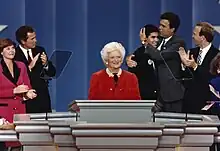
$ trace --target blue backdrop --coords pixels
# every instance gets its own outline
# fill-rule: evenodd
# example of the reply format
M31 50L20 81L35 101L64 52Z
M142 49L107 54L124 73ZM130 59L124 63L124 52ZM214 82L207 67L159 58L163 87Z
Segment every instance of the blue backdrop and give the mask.
M20 26L25 24L33 26L37 32L38 43L45 47L49 56L55 50L65 50L73 52L73 56L66 67L62 75L58 79L51 81L50 88L53 106L58 111L66 111L68 103L74 99L87 99L87 95L89 84L89 80L92 73L104 67L98 53L104 44L110 41L118 41L123 43L128 53L133 51L140 44L139 39L139 30L144 24L150 23L158 25L160 14L166 11L172 11L178 14L181 19L181 25L178 34L184 38L189 48L192 47L192 27L199 21L208 21L216 26L220 26L220 20L218 16L220 13L220 4L219 0L187 0L183 1L177 0L0 0L0 25L8 25L7 29L0 33L0 37L7 37L15 39L14 34L15 30ZM214 45L219 45L220 37L217 33Z

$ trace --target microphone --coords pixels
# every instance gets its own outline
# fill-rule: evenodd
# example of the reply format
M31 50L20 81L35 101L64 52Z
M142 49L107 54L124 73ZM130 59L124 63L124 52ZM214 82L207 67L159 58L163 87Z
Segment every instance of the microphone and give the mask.
M118 79L117 73L113 73L114 77L113 76L115 84L116 85L117 85Z
M176 57L180 57L179 56L178 52L174 51L176 52L162 52L164 51L160 52L160 55L162 59L165 64L171 75L175 80L176 81L188 81L193 79L194 77L192 71L187 67L186 66L186 71L187 69L190 75L190 77L178 77L180 78L175 77L169 66L166 61L163 55L170 55L168 56L173 55Z

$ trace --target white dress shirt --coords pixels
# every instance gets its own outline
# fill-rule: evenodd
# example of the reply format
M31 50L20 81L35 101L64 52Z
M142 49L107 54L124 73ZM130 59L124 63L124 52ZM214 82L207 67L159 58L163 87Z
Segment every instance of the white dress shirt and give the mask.
M200 50L201 52L202 50L201 55L201 60L200 58L201 62L200 65L201 65L207 53L211 47L212 45L212 43L209 44L209 45L202 49L201 47Z
M27 55L28 52L26 51L29 51L29 54L32 60L33 60L33 56L32 51L31 49L27 49L23 48L20 44L19 46L26 58L28 61L28 53ZM45 70L48 70L49 67L47 63L44 67Z
M162 50L161 49L163 43L163 40L165 40L164 45L173 37L171 35L170 37L163 39L161 43L157 48L158 50Z
M28 52L26 51L29 51L29 54L32 60L33 60L33 56L32 51L31 49L27 49L23 48L20 44L19 46L26 58L28 61Z

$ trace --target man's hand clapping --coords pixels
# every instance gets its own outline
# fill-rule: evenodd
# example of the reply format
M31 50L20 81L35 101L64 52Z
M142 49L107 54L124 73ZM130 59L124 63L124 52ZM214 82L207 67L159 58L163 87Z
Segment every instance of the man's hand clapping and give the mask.
M33 59L29 65L29 67L28 65L30 72L32 69L32 67L33 69L40 55L40 53L38 53Z
M29 89L31 90L28 90L27 94L26 92L26 96L28 99L32 99L36 97L37 95L35 90L33 89Z

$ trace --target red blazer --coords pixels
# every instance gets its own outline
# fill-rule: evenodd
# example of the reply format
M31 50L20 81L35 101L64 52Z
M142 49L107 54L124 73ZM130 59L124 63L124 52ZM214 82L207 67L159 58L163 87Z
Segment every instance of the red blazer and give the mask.
M13 122L13 115L16 114L21 114L26 112L25 105L22 101L23 101L23 96L21 95L14 95L13 93L13 89L17 86L22 84L27 85L31 88L26 66L21 62L19 62L15 61L13 67L14 65L14 79L11 75L4 61L2 60L1 59L0 68L0 83L1 81L0 88L0 116L5 118L6 119L10 122Z
M117 84L115 84L113 77L109 77L109 76L106 72L106 70L100 70L92 75L91 79L90 84L88 99L91 100L139 100L141 99L139 91L138 82L137 78L136 78L135 74L129 72L124 70L122 70L122 72L118 80Z

